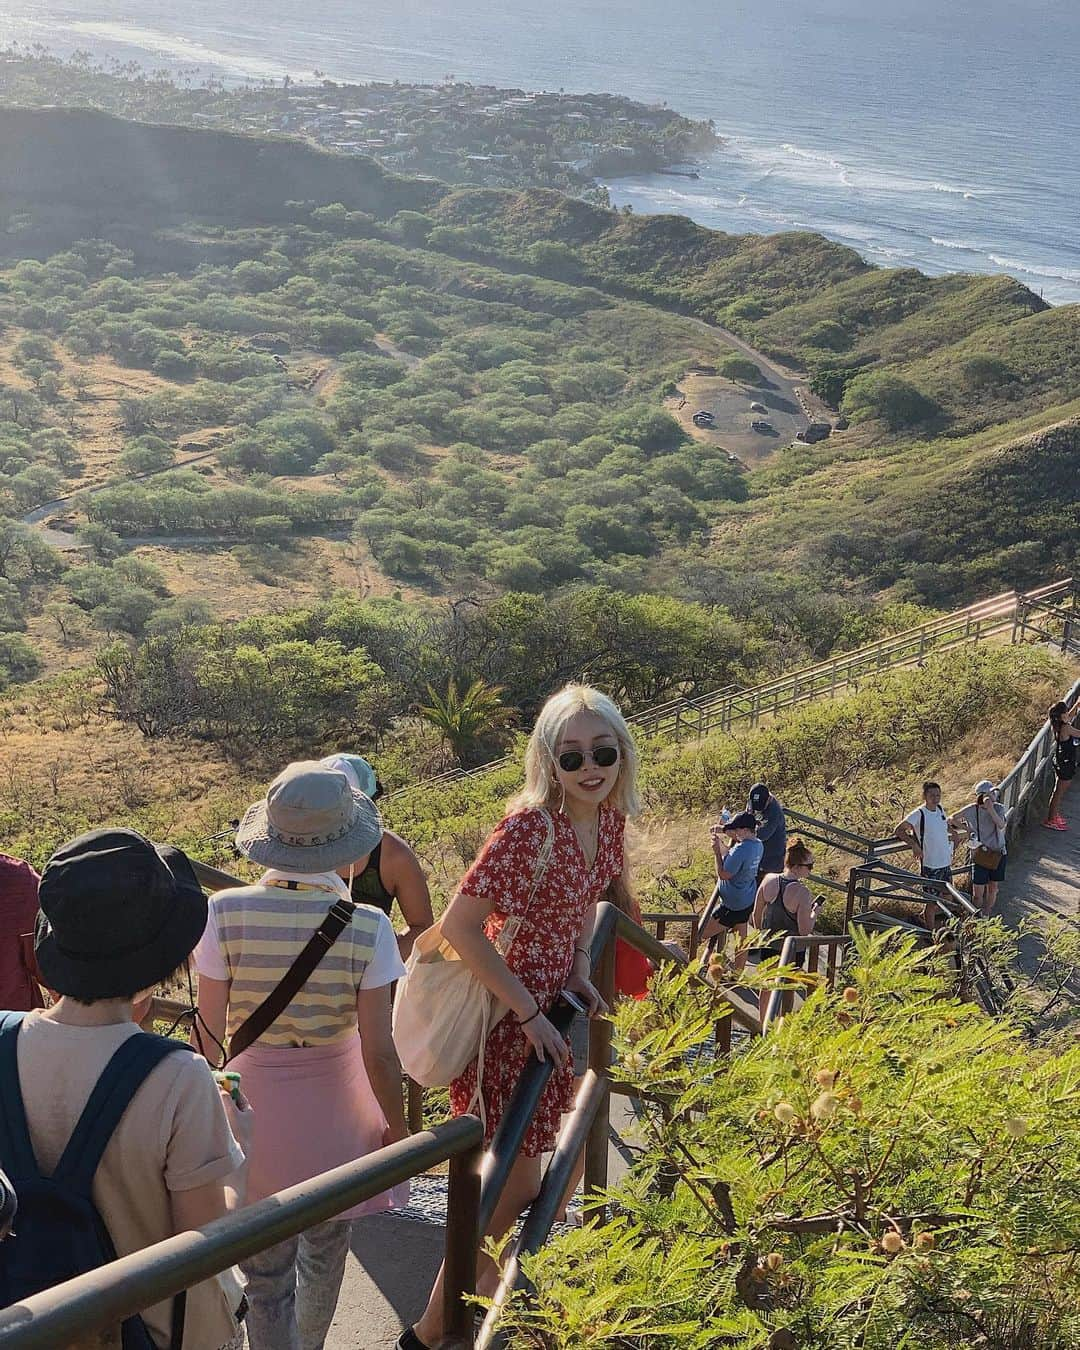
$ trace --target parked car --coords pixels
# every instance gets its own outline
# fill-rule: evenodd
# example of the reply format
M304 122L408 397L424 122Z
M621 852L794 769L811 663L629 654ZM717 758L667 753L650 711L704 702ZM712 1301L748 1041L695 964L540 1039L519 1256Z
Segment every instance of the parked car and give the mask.
M771 423L763 419L756 419L751 422L751 428L758 432L769 432L773 430Z
M692 421L697 427L709 428L713 427L715 423L715 414L708 410L699 410L693 414Z
M750 406L752 411L760 413L766 413L767 409L765 405L760 402L752 402Z

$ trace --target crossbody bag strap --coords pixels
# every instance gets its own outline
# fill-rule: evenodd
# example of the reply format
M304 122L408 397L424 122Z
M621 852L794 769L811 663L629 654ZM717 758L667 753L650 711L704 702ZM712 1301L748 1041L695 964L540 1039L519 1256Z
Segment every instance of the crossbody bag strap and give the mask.
M555 835L555 827L553 818L547 810L540 809L546 825L546 836L538 855L534 870L530 892L523 911L520 915L511 916L504 925L495 944L500 954L505 960L509 953L535 898L552 853Z
M259 1039L286 1009L344 930L349 925L358 906L355 902L342 896L335 901L321 924L277 985L241 1025L230 1039L226 1063L235 1058Z

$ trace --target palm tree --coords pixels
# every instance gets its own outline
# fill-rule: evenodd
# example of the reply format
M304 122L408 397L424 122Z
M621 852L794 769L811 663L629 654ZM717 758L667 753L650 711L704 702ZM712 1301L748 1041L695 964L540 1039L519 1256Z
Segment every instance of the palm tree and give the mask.
M473 756L484 741L492 739L507 728L515 719L515 711L504 706L501 700L503 687L490 685L478 678L464 690L451 678L444 696L439 694L429 685L428 690L430 705L417 707L418 714L440 732L459 762L464 764Z

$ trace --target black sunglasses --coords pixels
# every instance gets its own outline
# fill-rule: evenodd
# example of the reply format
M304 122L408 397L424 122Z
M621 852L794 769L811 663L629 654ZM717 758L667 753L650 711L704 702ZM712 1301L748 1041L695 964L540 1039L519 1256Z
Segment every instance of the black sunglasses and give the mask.
M576 751L564 751L557 758L558 765L564 772L575 772L583 766L586 756L590 758L595 766L606 768L615 764L619 758L619 750L617 746L601 746L586 752Z

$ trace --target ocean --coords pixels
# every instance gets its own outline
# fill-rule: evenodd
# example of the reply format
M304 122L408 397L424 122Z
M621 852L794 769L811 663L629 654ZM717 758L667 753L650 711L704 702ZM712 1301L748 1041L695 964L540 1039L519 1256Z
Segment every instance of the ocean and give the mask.
M739 233L809 229L851 246L872 262L931 271L1008 272L1054 303L1080 300L1080 6L1073 0L887 0L504 0L367 0L362 4L333 0L178 0L8 0L0 17L0 43L42 44L57 52L88 51L97 58L232 80L311 77L315 71L339 80L439 81L446 76L530 89L618 92L714 121L726 143L694 180L648 175L608 183L614 202L645 212L679 212L712 227Z

